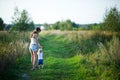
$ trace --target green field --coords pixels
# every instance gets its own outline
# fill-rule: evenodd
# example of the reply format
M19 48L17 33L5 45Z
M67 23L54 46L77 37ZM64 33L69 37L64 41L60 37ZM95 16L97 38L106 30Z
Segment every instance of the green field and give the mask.
M30 56L29 49L28 50L30 40L29 39L29 33L31 32L21 32L23 33L15 32L10 33L6 32L1 32L0 35L0 47L1 45L0 52L0 63L1 67L0 71L4 73L0 73L0 80L9 80L7 79L16 80L119 80L120 78L120 48L119 50L120 45L119 34L117 33L102 32L88 31L44 31L39 34L39 41L42 46L43 46L44 60L44 68L42 69L37 69L33 71L30 70L31 68Z

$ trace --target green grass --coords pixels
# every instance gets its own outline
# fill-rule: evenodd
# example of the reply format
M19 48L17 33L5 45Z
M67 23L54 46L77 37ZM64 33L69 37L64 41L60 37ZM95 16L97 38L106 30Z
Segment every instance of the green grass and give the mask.
M43 36L45 37L40 37L40 42L43 47L44 57L44 69L32 71L30 69L31 66L30 61L30 57L29 53L25 55L26 57L27 58L23 57L25 59L21 59L18 63L20 64L18 64L21 69L22 67L22 70L21 70L23 74L26 73L30 76L30 79L35 80L43 79L46 80L71 80L69 79L73 80L74 79L73 76L76 76L77 70L77 69L79 66L78 64L80 59L79 57L75 57L69 58L68 53L69 55L69 48L68 48L64 45L68 44L65 42L68 40L64 39L63 41L64 36L48 35L49 34L45 35ZM21 64L20 62L22 61L23 63ZM25 66L22 65L27 65ZM22 79L24 80L24 78Z
M118 43L119 45L119 39L112 39L111 35L109 36L88 32L82 32L82 33L67 31L63 32L51 31L53 32L46 31L48 32L44 32L40 33L39 37L39 41L42 46L43 46L44 60L44 68L42 69L37 69L33 71L29 70L31 69L30 52L29 54L28 43L30 42L29 39L29 32L23 33L19 34L19 33L16 34L17 36L14 36L14 33L10 33L11 37L7 37L5 38L1 35L3 38L0 40L4 42L5 43L1 45L3 45L8 44L12 42L15 42L14 45L19 47L15 48L13 45L13 48L11 46L12 50L14 47L17 51L18 52L12 52L13 54L12 56L10 55L7 60L11 57L10 59L11 63L13 59L12 59L16 54L14 53L20 54L22 54L21 55L15 58L14 61L13 66L8 70L9 75L7 75L7 78L3 78L4 80L8 80L10 78L13 80L119 80L119 75L120 71L119 70L120 68L116 68L115 63L114 65L114 60L115 55L119 55L118 49L119 51L119 47ZM1 49L2 52L3 50L5 55L5 51L11 51L6 48L7 45L4 48L4 45ZM109 54L104 50L112 51L117 53L115 54L109 53L112 55L107 55ZM112 63L108 58L105 57L108 56L113 57L111 56L114 55L113 59ZM118 56L115 61L117 60L117 62L116 64L119 65L119 62L118 64L120 58ZM8 39L10 38L10 40L6 40L7 42L2 39ZM14 37L16 37L15 41L14 39L13 41ZM112 47L117 47L113 49L112 48ZM4 61L6 62L6 58L3 59L5 59ZM4 34L7 36L9 35ZM24 46L25 48L25 49L23 48ZM114 43L116 44L111 44ZM1 59L1 55L0 57Z

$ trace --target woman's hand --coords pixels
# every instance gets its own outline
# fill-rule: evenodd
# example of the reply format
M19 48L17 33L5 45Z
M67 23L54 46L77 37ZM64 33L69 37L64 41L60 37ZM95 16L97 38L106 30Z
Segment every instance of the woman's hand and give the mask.
M38 46L39 48L43 48L39 43Z

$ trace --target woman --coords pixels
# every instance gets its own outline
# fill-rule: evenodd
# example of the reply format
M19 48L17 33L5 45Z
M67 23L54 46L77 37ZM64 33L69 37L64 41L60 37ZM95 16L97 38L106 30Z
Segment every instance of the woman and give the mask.
M33 69L34 71L36 62L38 47L39 49L40 45L38 41L38 35L40 31L41 33L41 29L40 28L36 28L30 35L30 40L31 40L29 48L31 55L32 70L31 68L32 71Z

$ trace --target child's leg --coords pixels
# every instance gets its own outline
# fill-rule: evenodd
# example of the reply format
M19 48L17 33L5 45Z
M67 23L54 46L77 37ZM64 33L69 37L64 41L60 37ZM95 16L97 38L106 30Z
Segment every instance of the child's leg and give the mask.
M40 69L40 60L38 60L38 69Z
M38 69L40 69L40 65L38 63Z
M43 61L43 60L42 58L42 65L41 63L43 69L44 66Z
M41 65L43 69L44 67L43 63L42 65Z

